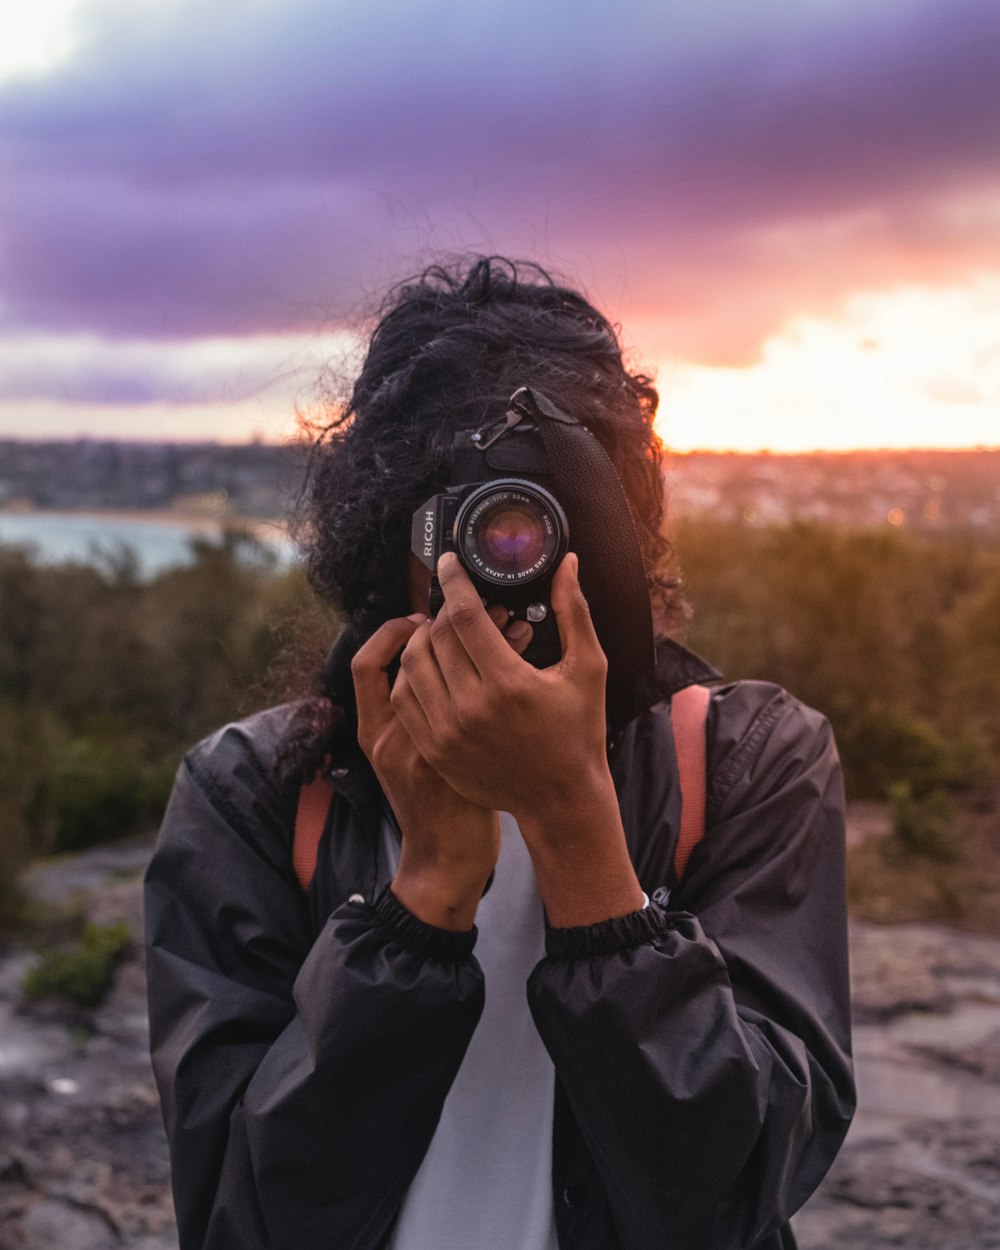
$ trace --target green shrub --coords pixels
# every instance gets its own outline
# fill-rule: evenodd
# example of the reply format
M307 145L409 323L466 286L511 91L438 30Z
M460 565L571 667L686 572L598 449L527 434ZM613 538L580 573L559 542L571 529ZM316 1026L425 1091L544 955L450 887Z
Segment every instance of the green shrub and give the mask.
M139 827L145 809L143 777L137 765L114 743L93 738L82 738L71 742L55 762L47 789L46 808L55 828L55 850L60 851L79 850L133 833Z
M914 854L944 863L954 862L960 858L964 841L960 815L951 796L939 788L917 797L908 782L899 782L889 788L890 813L892 837L898 849L908 854Z
M19 879L21 871L32 857L48 850L48 841L35 821L44 783L47 754L50 746L48 728L37 714L0 697L0 929L14 928L23 920L27 900Z
M22 985L25 996L30 999L61 997L88 1008L98 1005L111 987L115 971L122 959L130 942L129 929L123 921L107 926L86 923L78 942L73 945L44 951L41 960L27 974Z
M894 784L905 783L917 798L940 790L961 791L972 789L982 778L988 767L985 751L981 745L967 738L945 735L924 719L882 707L867 711L843 729L839 736L839 744L854 796L878 799L888 797Z

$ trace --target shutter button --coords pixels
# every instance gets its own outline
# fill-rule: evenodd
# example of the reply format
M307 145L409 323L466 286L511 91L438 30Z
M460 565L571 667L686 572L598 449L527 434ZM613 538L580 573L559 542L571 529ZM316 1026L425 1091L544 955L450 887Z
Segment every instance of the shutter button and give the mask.
M355 892L350 895L347 901L350 903L357 903L362 904L366 901L363 895Z
M338 767L330 769L329 774L330 778L341 779L347 776L349 770L345 767Z

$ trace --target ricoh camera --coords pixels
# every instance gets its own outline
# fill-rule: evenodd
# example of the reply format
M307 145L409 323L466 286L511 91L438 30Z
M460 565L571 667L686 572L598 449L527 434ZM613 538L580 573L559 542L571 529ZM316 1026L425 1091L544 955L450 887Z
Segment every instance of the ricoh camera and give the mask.
M411 550L433 574L427 613L434 617L444 601L434 572L441 554L454 550L486 605L498 603L532 624L533 638L521 658L541 669L557 662L562 657L559 635L550 600L551 580L571 542L580 560L580 581L599 641L608 659L607 704L609 723L623 723L632 714L639 686L654 664L653 629L646 575L634 518L618 474L597 438L574 416L563 411L540 392L523 386L512 395L501 418L453 436L450 484L419 507L412 517Z
M513 616L531 622L535 635L523 658L541 668L559 659L558 632L550 616L550 586L553 575L569 546L569 525L566 513L554 492L555 479L524 387L513 396L505 416L497 424L454 436L451 486L427 500L412 516L411 551L434 574L440 555L454 550L484 602L503 604ZM434 577L428 610L434 616L444 600Z

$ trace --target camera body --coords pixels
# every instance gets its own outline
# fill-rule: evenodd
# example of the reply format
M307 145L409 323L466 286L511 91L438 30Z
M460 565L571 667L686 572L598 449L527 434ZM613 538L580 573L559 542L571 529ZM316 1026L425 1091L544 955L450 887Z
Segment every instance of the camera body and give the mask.
M440 554L454 550L487 606L498 603L533 625L532 639L521 658L541 669L562 658L558 627L551 609L551 580L571 541L580 561L580 582L599 642L607 658L606 706L609 724L624 725L641 704L643 684L655 666L654 632L644 557L631 507L615 467L596 436L571 413L564 412L537 390L523 385L509 398L501 415L488 414L480 429L454 434L447 485L413 512L411 552L432 573L427 613L433 617L444 603L435 572Z
M523 658L541 668L560 659L558 631L551 614L550 589L552 577L568 548L569 527L565 512L552 490L552 478L543 446L532 426L527 424L484 448L468 431L455 437L451 486L428 499L412 514L411 551L433 574L442 553L454 551L486 605L497 603L531 623L535 634ZM435 616L443 601L437 579L433 579L428 612Z

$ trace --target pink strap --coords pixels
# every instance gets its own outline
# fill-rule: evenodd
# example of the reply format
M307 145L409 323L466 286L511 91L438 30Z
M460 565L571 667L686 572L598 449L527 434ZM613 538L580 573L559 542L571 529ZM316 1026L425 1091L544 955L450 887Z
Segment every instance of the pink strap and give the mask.
M704 835L706 795L706 722L711 690L703 686L691 685L675 693L671 701L673 729L682 802L681 825L674 863L678 880L682 879L691 852Z
M302 888L308 892L315 871L319 844L333 795L333 788L320 774L315 779L301 787L298 800L293 845L293 866Z

